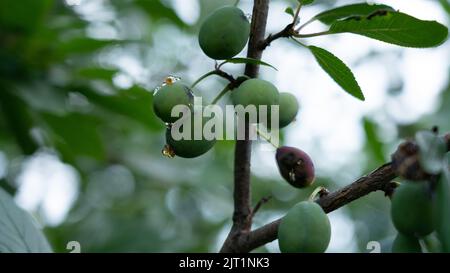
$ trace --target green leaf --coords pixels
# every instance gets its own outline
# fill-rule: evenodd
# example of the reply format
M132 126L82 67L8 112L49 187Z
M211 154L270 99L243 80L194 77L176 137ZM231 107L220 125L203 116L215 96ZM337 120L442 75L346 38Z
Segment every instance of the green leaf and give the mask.
M24 154L30 155L34 153L39 147L38 143L31 137L31 131L34 126L33 114L28 104L23 99L18 96L18 90L11 84L4 82L0 82L0 112L7 125L10 132L7 136L13 137L16 142L19 146Z
M315 16L314 19L321 21L321 22L329 25L338 20L352 16L366 16L371 14L376 11L381 10L388 10L395 11L392 7L386 5L376 4L358 3L360 4L354 4L340 7L323 12Z
M99 124L99 120L91 116L78 113L71 113L64 115L58 115L43 112L41 116L50 128L52 133L52 142L63 155L65 160L71 162L75 162L80 156L84 157L88 157L99 160L103 160L105 156L105 153L102 140L97 130Z
M139 8L146 12L152 20L156 20L167 21L167 20L181 27L186 27L186 25L178 16L176 12L172 8L168 7L164 1L158 0L135 0L133 3ZM131 3L121 0L117 0L114 2L122 4L125 7L129 7Z
M297 1L303 5L308 5L312 4L315 0L299 0Z
M365 100L363 93L352 72L342 61L331 53L321 48L313 46L309 46L310 51L315 57L320 66L328 73L330 77L334 79L336 83L342 87L346 92L355 97L363 101Z
M0 253L51 253L52 251L46 239L42 233L37 227L30 215L18 207L13 200L4 190L0 188Z
M419 148L419 157L420 163L423 169L428 173L435 175L439 174L442 170L443 161L445 157L446 151L446 144L442 138L438 136L434 133L430 131L424 131L416 133L416 141Z
M422 48L438 46L446 40L448 33L448 29L441 24L435 21L423 21L403 13L383 10L373 13L367 16L361 16L351 17L344 20L338 21L332 24L329 32L334 34L337 33L352 33L364 36L400 46Z
M78 75L84 78L91 79L99 79L107 81L111 81L112 79L119 71L118 69L111 69L99 67L86 67L88 68L83 68L77 71Z
M2 0L0 3L0 24L2 31L6 30L11 31L16 34L21 33L30 34L35 31L45 22L45 18L53 6L53 0L23 0L19 1L15 0Z
M293 18L295 15L294 11L292 7L289 7L285 9L285 13L286 13L292 16Z
M240 64L246 64L261 65L270 67L278 71L275 67L270 64L260 60L249 58L235 58L231 59L225 60L223 64L227 63Z
M383 147L384 149L383 143L381 139L378 135L379 128L375 122L367 118L364 118L363 121L364 130L366 135L366 150L367 148L370 154L373 159L371 163L372 164L380 165L381 164L386 161L385 160L384 152Z
M151 106L153 102L153 95L149 92L138 86L135 86L127 90L121 90L116 93L118 94L110 95L106 95L100 92L98 92L87 86L73 86L68 89L71 90L75 90L87 97L89 101L114 113L124 116L141 123L143 125L152 130L158 131L162 129L161 124L151 109Z
M108 39L102 40L85 37L77 37L72 39L62 42L56 44L54 53L56 57L60 59L75 54L92 54L101 49L112 46L129 42L131 41Z

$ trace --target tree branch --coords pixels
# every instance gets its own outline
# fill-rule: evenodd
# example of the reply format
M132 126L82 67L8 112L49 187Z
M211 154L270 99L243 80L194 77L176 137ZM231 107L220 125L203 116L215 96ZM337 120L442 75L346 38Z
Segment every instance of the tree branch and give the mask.
M390 164L385 164L368 175L361 178L349 185L335 192L329 194L316 201L327 213L331 212L343 206L372 192L380 190L384 191L396 176ZM264 245L277 239L278 226L279 226L281 219L278 219L241 237L234 249L245 253Z
M263 41L262 42L259 47L260 50L264 50L274 41L281 38L286 38L290 37L294 34L293 32L293 28L294 24L292 23L288 25L285 28L279 32L275 34L271 34Z
M234 204L233 225L229 234L220 252L236 252L239 250L234 248L241 235L249 232L251 228L251 201L250 178L251 146L251 142L249 139L249 125L245 124L245 140L240 140L236 141L234 164ZM250 37L249 41L247 57L260 60L263 52L258 46L264 39L266 28L269 5L269 0L254 0ZM247 64L245 70L245 75L251 78L257 78L259 71L259 65L251 64Z

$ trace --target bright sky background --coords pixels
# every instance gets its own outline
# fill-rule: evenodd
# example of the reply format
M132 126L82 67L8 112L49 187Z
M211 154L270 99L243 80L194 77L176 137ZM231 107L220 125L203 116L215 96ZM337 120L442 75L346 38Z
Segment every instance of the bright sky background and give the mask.
M352 68L367 98L366 102L360 102L342 91L320 68L309 53L288 42L276 41L265 53L263 60L277 67L278 71L263 67L261 77L271 81L282 91L291 92L296 95L302 106L297 122L288 129L287 144L307 151L316 161L317 172L325 175L332 174L340 181L346 183L361 175L359 153L365 142L360 120L367 115L376 120L383 122L382 134L387 140L397 138L392 129L393 120L406 123L412 122L435 109L438 103L438 96L447 81L450 55L449 43L434 49L402 49L376 41L352 35L340 35L308 39L307 43L323 47L334 53ZM61 223L78 195L79 178L77 172L50 153L43 151L27 160L16 181L21 185L16 200L19 205L29 211L42 213L46 225L57 225ZM194 38L169 27L170 31L176 32L172 39L177 39L173 51L164 53L171 58L175 55L182 62L189 63L190 71L181 77L192 81L212 67L213 63L202 55ZM81 4L75 9L93 22L89 32L91 36L102 38L114 38L119 34L105 22L114 17L114 12L103 8L104 0L65 0L69 4ZM114 63L123 69L124 73L117 76L114 81L118 86L125 87L137 82L144 84L154 72L161 71L161 67L143 67L140 61L125 52L113 52L103 56L111 62L110 54L114 54ZM432 19L447 24L447 18L437 1L423 0L382 0L381 2L422 19ZM356 249L353 240L354 225L342 211L331 215L333 234L329 252L350 252ZM256 149L252 164L254 173L264 176L279 176L272 154ZM271 5L268 32L277 32L290 22L290 17L283 12L286 5L275 0ZM173 0L173 5L180 7L177 11L181 18L191 24L197 21L199 6L197 0ZM404 80L404 92L395 97L388 97L387 92L390 81ZM303 22L320 11L320 7L303 8ZM0 177L4 176L8 159L0 151ZM251 13L251 1L241 1L241 6L246 13ZM360 60L373 51L382 51L381 56ZM319 24L306 28L307 32L314 32L324 27ZM277 243L268 244L269 251L278 251ZM217 240L221 242L228 231L227 226ZM155 52L161 53L161 45L154 45ZM155 33L156 39L168 29L162 29L160 33ZM203 82L201 87L206 88L213 86ZM340 171L351 165L347 172ZM350 2L341 0L340 5ZM400 51L401 58L395 58Z

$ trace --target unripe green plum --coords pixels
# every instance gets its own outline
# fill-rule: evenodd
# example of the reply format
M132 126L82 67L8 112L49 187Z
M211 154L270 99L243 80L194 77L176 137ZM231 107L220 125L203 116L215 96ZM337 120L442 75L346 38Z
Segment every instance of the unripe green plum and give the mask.
M281 221L278 231L278 241L281 252L286 253L321 253L325 252L329 244L331 236L331 228L329 220L325 212L317 203L309 201L299 203L289 210L287 214Z
M433 213L432 207L433 206L431 197L426 188L427 184L426 182L406 182L401 184L401 186L397 188L392 198L391 215L393 223L397 230L405 235L422 237L428 235L434 230Z
M315 170L314 165L312 160L308 154L301 150L293 147L282 147L277 149L276 155L276 159L279 170L282 176L288 183L297 188L304 188L309 186L314 183L315 177Z
M299 104L295 96L289 93L283 93L285 92L281 93L280 92L279 101L279 128L283 128L287 126L292 123L295 119L299 111Z
M412 236L404 235L400 233L398 233L393 243L392 248L392 252L395 253L422 253L422 251L420 243L418 239L418 238Z
M184 105L190 108L193 103L194 96L192 92L188 86L180 82L176 82L174 83L169 83L160 88L155 94L153 100L153 106L155 114L163 121L167 123L172 123L178 120L181 117L172 117L171 114L173 107L180 105Z
M259 117L259 107L263 106L267 106L267 120L265 121L270 121L271 105L278 105L279 101L279 93L277 88L271 83L267 81L259 79L249 79L241 84L237 89L233 90L231 95L232 101L235 106L241 105L244 107L251 106L255 106L258 114L257 118L257 122L260 122L263 117Z
M206 18L201 27L199 34L199 42L200 46L206 55L213 59L220 60L228 59L232 58L241 52L244 48L249 38L250 30L250 25L243 11L238 8L232 6L229 6L218 9Z
M171 149L175 155L184 158L193 158L201 156L207 152L215 145L216 141L215 139L209 140L204 137L202 132L202 138L195 141L195 130L203 130L205 123L210 119L203 117L201 119L201 124L196 126L195 122L196 118L193 116L200 115L200 113L191 114L191 120L189 124L190 134L189 139L176 140L172 137L172 133L171 129L167 129L166 134L166 141L168 145ZM185 128L183 124L180 129L180 133L184 133ZM187 117L183 117L184 120Z

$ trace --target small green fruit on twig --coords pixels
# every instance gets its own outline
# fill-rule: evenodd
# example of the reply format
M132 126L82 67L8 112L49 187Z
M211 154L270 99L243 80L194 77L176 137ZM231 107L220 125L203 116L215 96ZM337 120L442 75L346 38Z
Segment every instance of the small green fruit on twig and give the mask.
M267 107L267 117L266 121L270 121L271 105L278 105L279 101L279 93L277 88L271 83L267 81L259 79L251 79L244 82L236 89L232 91L232 100L234 105L236 106L240 105L244 107L255 106L258 114L260 113L259 110L261 106ZM258 116L256 122L260 122L262 118Z
M243 11L238 8L229 6L218 9L206 18L201 27L199 35L199 44L205 54L213 59L220 60L229 59L240 53L244 48L249 38L250 30L250 24Z
M155 93L153 101L153 106L155 114L163 121L166 123L172 123L178 120L181 117L172 117L171 113L173 108L178 105L184 105L190 107L193 103L194 97L192 92L188 86L180 82L165 82L167 83L163 86Z
M405 235L422 237L427 235L434 231L433 212L432 210L433 206L431 196L427 190L427 183L404 182L401 186L397 188L393 196L392 200L391 215L393 223L397 230Z
M283 93L280 93L279 102L279 127L282 128L286 127L294 121L299 111L299 104L295 96L289 93Z
M278 241L281 252L286 253L322 253L326 251L330 242L331 236L331 226L328 217L321 207L317 203L310 201L305 201L299 203L289 210L287 214L281 221L278 231Z
M203 133L203 128L208 119L204 117L201 118L202 122L203 123L195 125L196 115L201 115L201 113L192 113L190 116L191 121L189 124L191 128L184 128L184 124L180 128L180 133L183 134L186 130L190 130L190 134L188 139L175 140L172 136L172 130L175 128L168 128L166 132L166 141L168 146L164 150L168 151L173 155L184 158L193 158L198 157L204 154L210 150L214 146L216 142L215 138L211 140L206 139L204 135L202 134L200 139L195 139L195 131Z

